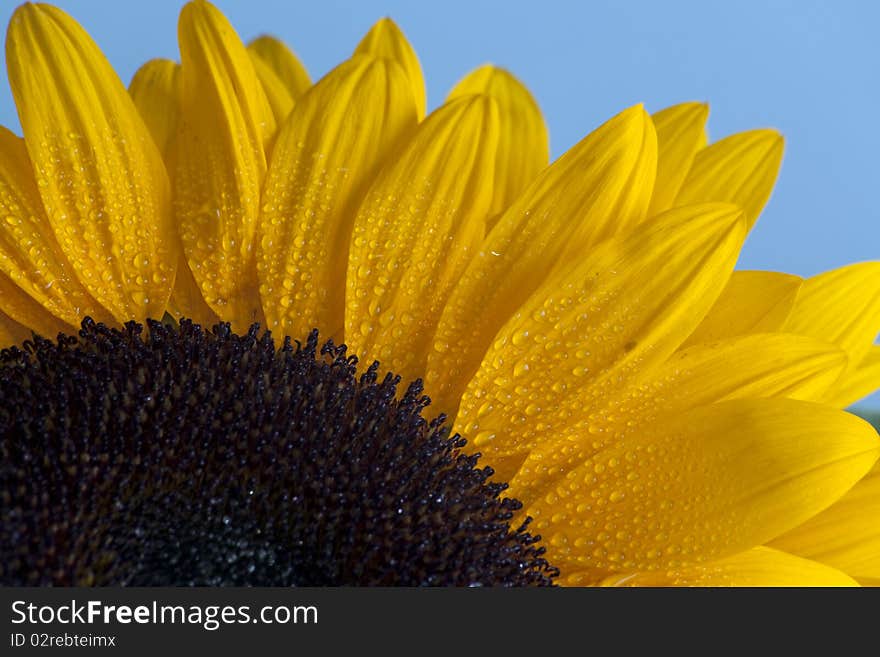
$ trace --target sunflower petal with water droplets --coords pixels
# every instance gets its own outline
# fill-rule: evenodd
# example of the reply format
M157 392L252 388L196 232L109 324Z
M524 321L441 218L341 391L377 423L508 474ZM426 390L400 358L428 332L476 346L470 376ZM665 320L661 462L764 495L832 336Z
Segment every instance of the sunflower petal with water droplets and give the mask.
M260 195L266 172L265 148L274 136L276 126L273 114L246 50L228 21L209 2L197 1L186 5L181 12L178 31L182 61L183 92L181 122L171 166L176 214L180 222L180 233L187 262L206 302L218 315L238 329L245 329L253 322L262 320L254 256L254 244L260 205Z
M23 140L0 126L0 270L10 279L5 283L2 305L13 318L42 334L52 336L66 323L68 328L77 327L84 316L89 315L98 321L113 322L113 316L96 302L80 282L57 241L44 212L38 188L32 176L32 167ZM19 299L20 295L28 295L30 299Z
M427 103L425 85L421 67L417 54L400 29L390 18L382 18L374 24L355 49L354 55L366 54L391 59L403 68L409 80L417 110L417 116L420 121L425 116Z
M417 119L407 77L394 61L358 55L332 71L301 97L279 133L267 175L257 249L257 269L262 303L269 329L300 338L317 326L328 337L341 335L344 321L345 276L353 223L357 208L379 168L398 144L416 127Z
M455 86L448 96L447 101L466 95L482 93L492 97L498 105L500 124L498 144L495 161L494 194L489 212L489 223L486 229L491 229L498 217L549 163L549 138L546 126L539 107L527 88L508 71L491 65L485 65L470 73Z
M659 218L652 228L598 245L582 261L554 274L530 297L498 333L463 395L455 428L487 457L506 456L532 449L543 436L571 423L633 377L646 377L675 350L709 308L730 276L746 233L741 210L727 204L708 204L672 210Z
M17 9L10 23L6 46L10 82L20 115L26 143L45 210L61 249L89 293L120 322L162 316L173 283L179 250L171 220L168 178L158 149L120 80L93 41L75 21L52 6L27 4Z
M432 113L419 127L412 139L380 173L360 208L355 221L347 276L345 340L366 363L377 358L383 366L409 379L423 376L431 340L445 301L482 240L491 200L499 122L496 102L486 95L472 95L450 102Z
M760 545L788 531L835 502L873 467L880 449L876 430L859 418L824 405L789 399L742 399L709 405L656 423L601 452L561 478L548 494L525 505L523 513L533 517L535 529L544 537L548 559L562 569L580 569L616 572L669 569L723 558Z
M440 321L429 360L426 382L439 409L453 414L462 390L478 367L495 334L559 263L581 260L597 242L613 235L626 233L645 217L652 190L656 164L656 140L651 119L640 105L621 113L596 130L540 174L506 211L491 231L451 295Z
M685 586L690 587L853 587L859 584L846 573L821 563L765 547L756 547L725 558L710 562L704 565L681 567L664 571L644 572L628 574L615 574L601 582L602 586L653 587ZM575 585L584 572L567 577L567 583Z

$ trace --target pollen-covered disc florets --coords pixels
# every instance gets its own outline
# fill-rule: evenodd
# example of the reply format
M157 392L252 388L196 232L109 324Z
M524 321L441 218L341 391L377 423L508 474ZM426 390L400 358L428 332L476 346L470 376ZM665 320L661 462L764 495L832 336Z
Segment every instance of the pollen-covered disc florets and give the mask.
M86 319L78 337L59 336L57 343L38 338L0 354L0 497L5 515L0 531L0 582L16 585L547 585L556 574L524 525L511 529L510 522L520 503L500 496L505 485L487 482L492 469L476 467L477 457L460 453L464 440L444 429L442 417L428 423L421 414L429 402L416 382L398 399L396 376L377 377L378 363L357 378L355 358L330 342L319 348L317 331L303 344L286 339L280 349L255 327L239 336L222 323L209 332L185 320L177 327L150 321L147 336L135 322L118 331Z

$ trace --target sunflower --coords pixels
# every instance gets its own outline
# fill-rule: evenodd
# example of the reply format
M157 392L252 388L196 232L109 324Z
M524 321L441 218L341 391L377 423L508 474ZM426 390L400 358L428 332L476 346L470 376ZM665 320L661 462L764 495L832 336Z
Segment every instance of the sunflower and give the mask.
M773 272L733 271L741 246L772 191L782 156L782 138L773 130L753 130L707 144L705 104L683 103L650 115L640 106L626 108L550 165L546 126L534 98L510 72L487 65L466 76L429 116L419 60L393 21L379 20L348 59L313 85L294 53L269 36L245 46L217 8L198 0L183 7L178 26L181 63L154 59L139 70L127 91L88 35L61 10L40 4L17 9L7 35L7 64L25 138L0 131L0 258L4 344L25 343L2 354L2 496L8 512L2 531L3 580L36 583L255 583L844 585L880 579L877 460L880 446L871 425L839 409L878 387L880 358L873 341L880 323L880 263L861 263L808 279ZM421 418L429 399L436 421Z

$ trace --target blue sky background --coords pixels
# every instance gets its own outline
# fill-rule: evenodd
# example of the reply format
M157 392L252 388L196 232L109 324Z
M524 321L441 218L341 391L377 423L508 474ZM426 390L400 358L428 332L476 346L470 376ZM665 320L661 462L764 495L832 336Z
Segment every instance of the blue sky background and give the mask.
M776 127L787 137L786 154L775 193L743 251L739 267L780 270L806 276L854 261L880 258L880 211L875 199L880 179L880 130L876 129L880 91L880 2L865 0L666 1L450 0L439 2L388 0L289 2L278 0L217 0L244 40L269 32L284 39L299 54L315 80L348 55L375 19L388 14L403 28L419 54L428 84L429 108L441 102L449 88L467 71L487 61L509 68L529 86L545 113L551 136L552 155L556 157L613 114L639 101L651 111L688 99L710 102L709 128L712 139L753 127ZM182 1L116 2L96 0L58 0L94 37L127 85L138 65L155 56L177 58L176 21ZM4 68L0 74L0 123L20 132ZM0 20L5 25L17 2L1 0ZM871 402L880 407L880 395Z

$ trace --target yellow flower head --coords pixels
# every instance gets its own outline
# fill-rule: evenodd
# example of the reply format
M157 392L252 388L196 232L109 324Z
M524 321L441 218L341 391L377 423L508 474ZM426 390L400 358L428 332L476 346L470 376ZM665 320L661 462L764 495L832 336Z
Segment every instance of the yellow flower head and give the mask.
M707 145L707 107L699 102L673 106L650 116L642 106L631 106L599 127L552 164L542 113L526 88L510 72L485 65L463 79L429 115L419 60L399 29L387 18L373 26L349 58L313 85L296 55L270 36L245 46L219 11L203 0L187 3L179 17L180 62L153 60L139 70L127 91L92 40L70 17L50 5L22 5L11 19L5 54L24 139L0 129L0 339L72 333L87 316L78 346L65 337L56 349L39 340L30 349L5 351L1 380L8 409L0 412L2 438L10 446L28 432L56 431L20 412L41 380L57 397L65 377L37 377L35 362L67 372L83 395L66 397L58 423L106 462L121 454L116 436L90 437L81 416L95 409L81 400L121 398L123 412L103 401L99 433L139 417L132 442L180 433L174 419L209 427L214 451L235 447L249 485L299 487L254 457L293 426L324 441L339 426L323 396L353 385L345 427L382 426L422 407L417 388L395 397L375 380L375 368L358 384L343 351L308 347L275 349L253 331L238 339L223 327L204 334L183 317L205 326L225 322L245 334L253 323L304 344L312 329L408 382L422 378L433 408L468 440L447 442L434 422L428 451L411 448L425 463L463 463L476 451L523 507L501 500L487 470L474 483L492 500L479 505L504 531L484 543L487 554L501 544L530 561L528 582L569 584L845 584L880 580L878 437L869 424L838 409L878 388L880 263L860 263L806 280L775 272L733 271L742 244L769 197L782 159L783 139L772 129L737 134ZM351 442L334 453L333 482L403 465L374 456L351 457ZM426 528L431 556L452 554L454 538L477 523L443 517ZM346 559L363 559L335 524L316 548L338 556L339 577L323 583L355 581ZM297 393L322 410L310 425L270 405ZM406 582L466 583L481 574L456 562L459 580L421 574ZM120 324L165 318L146 340ZM102 583L102 573L84 565L69 582ZM77 363L88 363L111 382L80 379ZM400 435L425 437L425 423L415 420ZM172 530L190 526L191 516L173 515ZM359 489L358 504L372 505L371 488ZM225 470L216 475L226 486L239 474ZM181 487L168 490L189 512ZM542 537L543 553L521 527Z

